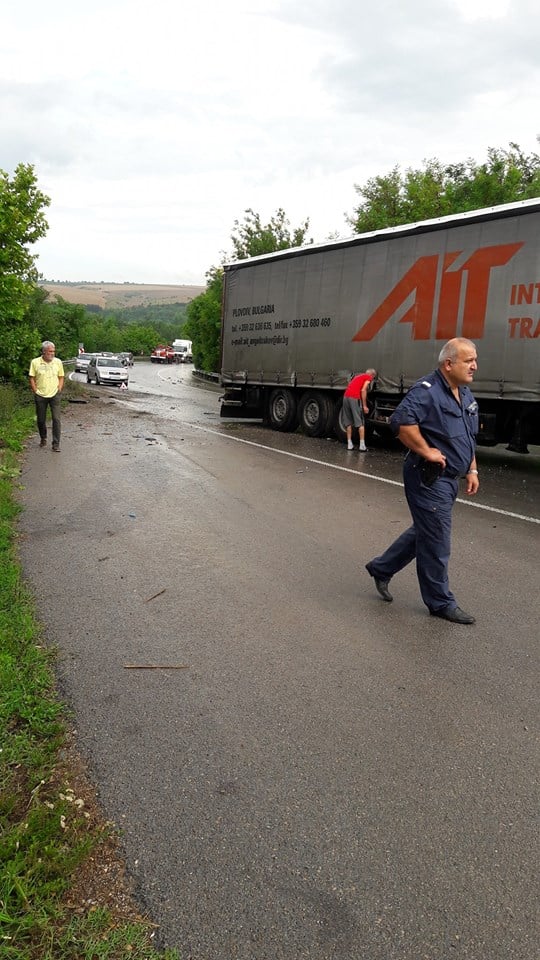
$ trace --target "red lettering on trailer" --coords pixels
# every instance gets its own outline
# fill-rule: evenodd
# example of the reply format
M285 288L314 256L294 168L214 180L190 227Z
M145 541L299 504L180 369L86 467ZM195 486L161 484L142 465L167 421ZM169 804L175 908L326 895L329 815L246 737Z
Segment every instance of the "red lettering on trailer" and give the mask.
M511 294L511 305L520 305L525 304L530 305L534 303L540 303L540 283L533 283L523 284L513 284Z
M462 266L454 270L450 269L463 251L442 254L440 291L436 303L436 285L440 259L439 255L420 257L396 285L355 335L352 341L370 341L392 317L410 295L414 293L414 302L400 319L399 323L412 323L412 340L427 340L431 338L433 319L435 315L435 339L447 340L458 335L458 323L461 297L464 290L463 312L460 336L481 340L483 336L491 269L507 264L524 244L520 242L480 248L471 255Z
M540 337L540 320L535 320L529 317L521 317L517 318L513 317L508 320L510 328L509 335L510 339L535 339Z

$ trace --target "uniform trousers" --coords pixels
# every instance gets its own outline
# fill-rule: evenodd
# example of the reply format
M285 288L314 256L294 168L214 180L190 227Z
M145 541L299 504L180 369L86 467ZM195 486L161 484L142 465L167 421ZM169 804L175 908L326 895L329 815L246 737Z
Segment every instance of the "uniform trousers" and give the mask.
M420 461L410 455L405 458L403 473L406 497L414 524L398 537L384 553L370 562L369 567L372 576L383 581L387 581L416 558L416 568L422 599L431 612L457 606L455 598L449 587L448 568L451 546L451 514L458 490L458 480L442 476L430 487L421 482Z
M59 446L61 435L61 423L60 419L61 401L60 392L54 396L49 398L34 394L38 429L41 440L46 440L47 436L46 414L48 405L50 407L52 422L52 441L55 446Z

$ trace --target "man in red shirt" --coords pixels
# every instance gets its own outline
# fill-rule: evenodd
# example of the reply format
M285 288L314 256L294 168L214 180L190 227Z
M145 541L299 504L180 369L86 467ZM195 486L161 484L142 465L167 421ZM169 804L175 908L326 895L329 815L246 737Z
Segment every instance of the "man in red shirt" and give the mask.
M353 426L359 430L360 451L366 451L365 438L365 427L364 414L368 414L367 395L370 385L376 376L376 370L370 367L365 373L357 375L351 380L344 394L342 412L342 423L346 428L348 449L353 450L352 433Z

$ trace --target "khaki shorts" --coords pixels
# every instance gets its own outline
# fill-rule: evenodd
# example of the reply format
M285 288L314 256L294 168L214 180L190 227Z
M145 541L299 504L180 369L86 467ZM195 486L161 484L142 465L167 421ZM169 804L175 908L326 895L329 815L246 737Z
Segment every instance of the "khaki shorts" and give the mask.
M364 426L364 414L361 400L343 396L343 401L341 418L343 426L353 426L357 428Z

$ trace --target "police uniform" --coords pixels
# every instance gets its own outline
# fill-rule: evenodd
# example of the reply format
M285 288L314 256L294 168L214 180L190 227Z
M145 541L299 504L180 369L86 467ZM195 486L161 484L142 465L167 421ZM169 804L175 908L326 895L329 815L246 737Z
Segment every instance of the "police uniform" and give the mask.
M436 371L414 384L391 417L390 424L396 435L402 426L417 425L427 444L440 450L446 458L446 467L440 476L430 485L423 469L426 461L419 455L409 451L405 459L403 472L405 491L413 523L385 552L367 565L370 574L378 580L387 581L416 557L417 574L424 603L432 613L457 606L449 585L448 574L451 534L451 512L458 490L458 479L466 475L474 461L478 423L478 406L468 386L459 386L460 403L456 400L451 387L440 371Z

